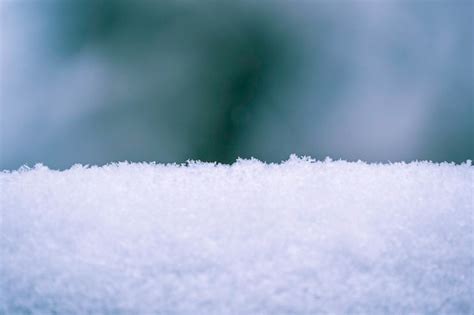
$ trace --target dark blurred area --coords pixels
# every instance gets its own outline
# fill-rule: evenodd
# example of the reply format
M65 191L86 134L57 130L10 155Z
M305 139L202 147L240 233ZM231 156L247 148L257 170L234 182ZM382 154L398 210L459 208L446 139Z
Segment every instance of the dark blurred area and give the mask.
M43 163L53 168L67 168L76 163L100 165L116 161L184 162L188 159L232 163L238 157L254 157L270 162L285 160L292 153L314 157L385 162L424 160L462 162L473 157L473 6L472 1L434 2L338 2L272 1L200 2L180 1L82 0L78 1L28 1L0 3L0 142L0 169L15 169L25 164Z

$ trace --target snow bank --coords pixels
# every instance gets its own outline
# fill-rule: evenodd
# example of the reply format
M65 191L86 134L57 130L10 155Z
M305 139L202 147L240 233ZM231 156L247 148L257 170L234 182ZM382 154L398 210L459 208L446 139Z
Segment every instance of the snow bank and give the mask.
M188 166L120 163L101 167L75 166L65 172L53 171L43 166L0 174L1 194L1 282L0 313L5 314L369 314L466 314L474 312L473 186L473 168L470 162L460 165L423 162L385 165L331 161L318 162L293 157L285 163L268 165L255 160L241 160L230 166L190 162Z

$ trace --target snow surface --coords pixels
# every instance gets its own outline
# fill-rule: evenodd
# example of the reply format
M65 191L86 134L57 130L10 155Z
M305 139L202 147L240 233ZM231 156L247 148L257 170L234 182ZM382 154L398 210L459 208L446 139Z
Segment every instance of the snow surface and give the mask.
M328 160L321 162L293 157L281 164L265 164L255 160L240 160L231 166L191 162L187 165L132 164L122 163L98 167L75 166L65 171L54 171L40 165L30 169L0 173L1 203L1 281L0 314L359 314L470 314L474 313L473 168L470 161L461 165L420 162L383 165Z

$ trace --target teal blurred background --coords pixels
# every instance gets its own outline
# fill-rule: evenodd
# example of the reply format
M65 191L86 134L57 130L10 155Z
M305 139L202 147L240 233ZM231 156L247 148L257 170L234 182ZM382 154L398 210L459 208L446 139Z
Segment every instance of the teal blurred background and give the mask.
M473 1L282 1L144 1L120 0L66 1L1 1L0 7L0 169L12 169L41 162L53 168L65 169L76 163L100 165L116 161L184 162L188 159L231 163L238 157L254 157L270 162L285 160L292 153L321 159L327 157L375 162L424 160L461 162L473 158Z

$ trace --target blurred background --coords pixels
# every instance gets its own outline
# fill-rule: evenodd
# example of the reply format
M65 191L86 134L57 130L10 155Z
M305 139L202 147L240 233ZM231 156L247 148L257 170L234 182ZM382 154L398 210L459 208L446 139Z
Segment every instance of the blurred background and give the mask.
M461 162L473 158L473 45L473 1L285 1L149 1L115 0L7 1L0 1L0 169L12 169L41 162L52 168L65 169L76 163L100 165L116 161L184 162L188 159L231 163L238 157L253 157L269 162L285 161L291 153L322 159L326 157L376 162L424 160Z

